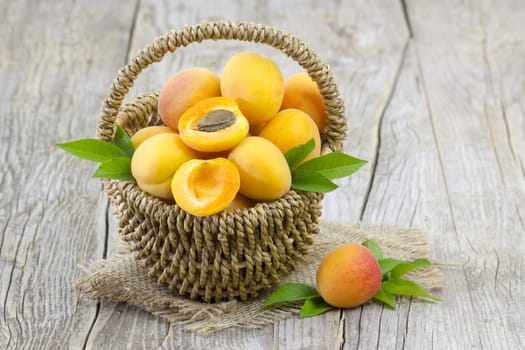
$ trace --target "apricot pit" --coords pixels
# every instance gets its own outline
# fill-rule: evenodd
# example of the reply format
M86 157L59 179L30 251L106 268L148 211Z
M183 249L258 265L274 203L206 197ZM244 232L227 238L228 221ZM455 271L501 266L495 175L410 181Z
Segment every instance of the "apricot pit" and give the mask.
M241 140L245 138L249 130L249 125L248 121L241 112L237 104L231 99L224 97L213 97L201 101L189 109L181 116L178 126L181 138L189 147L202 152L218 152L228 150L237 145Z

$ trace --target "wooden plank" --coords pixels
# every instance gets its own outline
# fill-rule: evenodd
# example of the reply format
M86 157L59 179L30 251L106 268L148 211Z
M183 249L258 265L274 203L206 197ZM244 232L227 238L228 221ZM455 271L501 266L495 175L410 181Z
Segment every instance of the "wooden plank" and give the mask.
M169 29L198 22L203 19L245 19L276 26L300 36L308 44L331 66L349 111L352 135L346 143L347 151L373 161L376 152L379 121L393 88L408 35L401 4L367 1L308 3L292 1L284 2L260 2L248 5L243 2L217 2L205 5L198 3L191 7L179 4L145 1L140 4L130 53L136 52ZM86 348L123 348L157 344L159 348L174 348L195 349L206 348L229 349L263 349L274 348L285 349L308 348L323 349L341 346L341 312L332 312L317 318L305 320L291 319L261 330L245 330L233 329L203 337L174 328L168 330L165 321L151 318L133 307L110 305L103 303ZM223 64L233 52L254 49L272 57L282 68L285 76L301 68L273 49L248 43L231 42L210 43L188 46L142 72L129 96L147 91L158 90L167 77L178 70L198 65L204 65L219 73ZM373 167L368 167L353 179L343 182L337 194L326 196L325 218L351 221L359 219L367 193ZM120 333L126 331L134 336L113 338L115 332Z
M379 149L371 190L362 219L367 222L377 222L405 227L423 227L428 231L432 249L432 258L438 261L459 263L460 250L433 130L430 114L422 85L417 52L414 42L410 42L394 93L380 122ZM400 305L396 311L376 304L345 312L346 334L354 334L348 337L344 349L368 348L370 344L379 349L401 348L416 349L429 349L433 347L463 349L476 344L478 337L476 326L470 317L475 311L472 304L463 302L470 297L464 273L458 263L457 267L445 269L446 288L437 295L445 301L439 304L415 302Z
M525 7L519 1L462 3L453 2L414 1L409 3L408 8L420 58L423 85L429 108L459 247L458 258L462 264L467 283L467 290L457 288L457 298L464 297L464 304L471 304L474 311L469 316L478 332L467 334L473 347L497 349L520 348L525 342L522 329L524 291L518 286L523 285L525 242L523 236L524 226L525 180L523 168L525 117L523 109L524 101L523 60L525 56L525 28L520 24L525 12ZM464 325L463 320L452 319L453 323Z
M129 34L129 21L133 11L122 10L115 2L66 3L53 1L2 2L0 14L0 43L2 50L0 57L0 80L3 86L0 101L2 120L0 131L0 160L3 165L0 175L1 198L0 205L0 349L13 349L82 348L96 314L96 305L79 299L71 282L80 275L79 263L84 260L102 257L105 244L105 225L92 214L104 214L106 205L97 181L88 176L94 169L92 165L75 159L54 147L54 143L93 135L103 93L99 87L108 86L112 78L110 74L124 61L127 43L122 38Z

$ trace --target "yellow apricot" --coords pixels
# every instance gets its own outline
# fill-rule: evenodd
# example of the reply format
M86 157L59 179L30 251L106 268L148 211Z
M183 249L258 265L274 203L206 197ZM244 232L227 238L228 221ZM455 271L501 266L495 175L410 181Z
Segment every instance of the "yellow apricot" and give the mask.
M341 246L335 249L326 255L321 262L317 270L316 279L317 290L324 300L331 305L342 308L351 308L362 304L370 300L376 293L380 287L382 278L381 270L378 262L369 249L359 244L349 243Z
M160 92L158 102L158 111L164 124L176 130L177 130L179 118L189 108L198 102L206 98L220 96L220 82L219 78L216 74L205 68L196 67L181 71L175 74L168 80L164 84Z
M237 102L242 112L246 117L251 125L263 124L272 118L278 111L282 101L284 90L284 81L280 70L276 64L270 59L253 52L242 52L233 56L225 65L221 74L220 81L220 86L222 95L231 98Z
M237 195L227 208L224 210L230 211L234 211L238 209L244 209L253 207L256 203L254 201L238 193Z
M274 144L284 153L294 147L304 144L313 138L315 142L315 149L308 155L304 161L320 156L321 144L319 131L314 121L303 111L296 109L287 109L280 112L271 120L266 124L264 128L260 131L259 136L266 138Z
M160 198L168 200L173 200L171 189L171 181L175 172L180 165L187 161L198 157L198 153L185 145L178 134L172 133L162 133L151 137L144 141L135 151L132 157L131 166L132 173L139 187L144 191Z
M249 125L248 121L241 112L237 104L232 99L224 97L215 97L202 100L186 111L180 118L178 127L180 135L184 143L196 150L204 152L218 152L228 150L237 145L241 140L245 138L249 130Z
M234 162L239 171L241 182L239 192L246 197L257 200L274 200L282 196L290 189L291 183L291 173L285 158L279 149L269 141L261 137L255 136L250 136L246 138L230 152L228 159Z
M284 94L281 106L281 110L292 108L300 109L309 115L314 121L320 131L323 131L326 125L326 120L327 118L325 105L321 94L317 85L307 73L296 73L287 78L284 83Z
M149 126L138 130L131 138L133 145L137 148L147 139L155 135L166 133L176 133L176 131L168 127L164 126Z
M174 174L171 184L172 191L175 201L181 208L190 213L197 216L203 216L215 214L227 208L232 202L236 196L240 185L240 178L239 173L236 167L232 162L225 158L216 158L208 160L193 159L182 164Z

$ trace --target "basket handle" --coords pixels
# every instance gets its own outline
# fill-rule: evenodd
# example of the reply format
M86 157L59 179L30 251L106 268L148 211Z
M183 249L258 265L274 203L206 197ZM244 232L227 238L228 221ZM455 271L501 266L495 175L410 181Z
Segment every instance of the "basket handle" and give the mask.
M178 30L171 30L168 34L158 37L135 56L123 67L119 71L104 101L97 129L97 137L110 142L113 138L117 114L123 102L125 95L128 93L139 73L153 63L160 61L167 52L174 52L177 48L187 46L194 42L201 42L205 40L231 40L248 41L266 44L278 49L294 60L307 71L309 75L317 84L323 97L328 117L325 135L326 141L331 149L337 151L342 150L342 141L346 135L346 120L344 116L344 105L328 66L321 61L317 55L298 38L279 29L268 26L250 23L225 21L209 22L204 21L199 24L186 26Z

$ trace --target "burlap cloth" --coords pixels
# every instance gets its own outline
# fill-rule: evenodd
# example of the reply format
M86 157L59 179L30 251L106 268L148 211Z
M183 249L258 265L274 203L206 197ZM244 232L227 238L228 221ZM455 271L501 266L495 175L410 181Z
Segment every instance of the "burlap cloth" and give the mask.
M205 334L231 327L256 328L267 326L277 321L297 315L300 309L300 304L288 304L272 309L263 309L262 306L270 292L262 293L256 300L243 302L233 301L210 304L193 301L173 294L165 287L157 283L131 254L127 245L123 243L110 258L83 263L82 267L87 273L75 283L81 295L97 301L106 300L117 302L126 302L157 316L167 319L170 323L200 334ZM282 283L291 282L299 282L315 286L315 273L321 258L329 251L342 243L353 242L362 242L368 239L374 240L381 248L385 257L409 260L417 258L430 258L430 247L425 233L422 229L396 227L373 224L343 224L321 220L319 235L314 236L314 243L305 259L299 262L295 271L282 279ZM443 274L436 266L414 270L407 277L429 290L441 288L444 283Z

